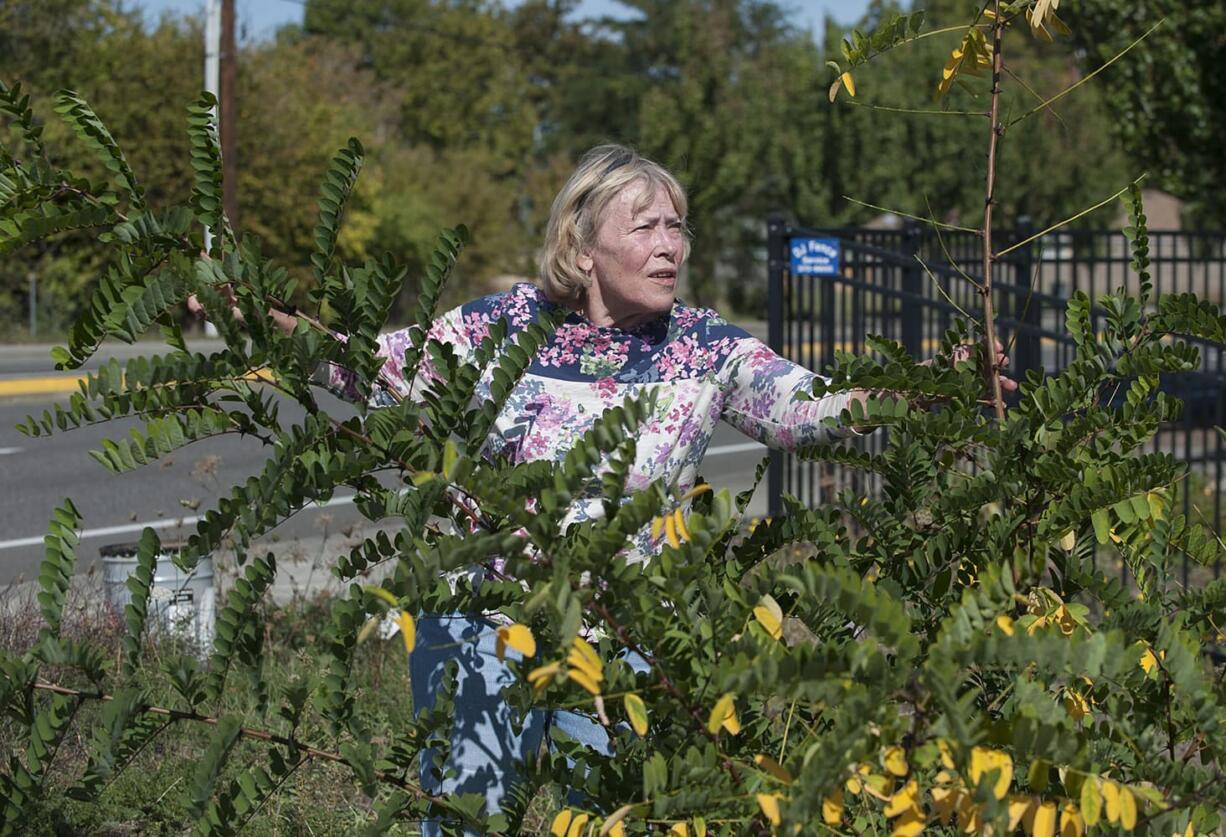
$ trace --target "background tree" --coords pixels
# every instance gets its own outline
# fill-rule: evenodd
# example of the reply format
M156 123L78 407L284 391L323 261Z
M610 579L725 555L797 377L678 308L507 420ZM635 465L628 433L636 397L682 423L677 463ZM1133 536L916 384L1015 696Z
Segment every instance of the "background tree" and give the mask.
M1074 0L1067 9L1076 42L1082 51L1086 72L1095 70L1161 20L1166 22L1136 46L1127 61L1120 61L1105 71L1103 88L1111 110L1110 126L1137 164L1149 172L1153 183L1186 201L1190 221L1219 228L1226 225L1226 210L1219 197L1221 184L1226 181L1226 163L1221 152L1222 137L1226 135L1226 29L1226 7L1219 3L1166 0Z

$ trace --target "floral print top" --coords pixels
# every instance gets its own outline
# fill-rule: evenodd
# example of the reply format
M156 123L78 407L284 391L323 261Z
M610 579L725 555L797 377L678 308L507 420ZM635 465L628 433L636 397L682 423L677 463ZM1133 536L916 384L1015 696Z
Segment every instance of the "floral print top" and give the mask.
M669 312L630 330L596 326L572 311L534 358L508 399L486 444L487 453L517 462L544 459L562 461L574 443L604 411L654 388L657 408L636 439L636 460L627 477L627 490L643 489L658 478L684 492L691 488L717 424L721 419L768 446L787 450L848 435L851 431L827 426L823 419L839 416L849 397L844 393L806 401L796 400L796 394L811 387L815 374L775 354L766 344L708 309L691 308L677 301ZM539 311L557 309L534 284L520 283L508 291L474 300L442 315L434 323L428 336L451 346L460 362L469 361L493 322L506 319L509 338L536 321ZM381 374L403 397L413 395L400 369L410 336L407 329L380 336L380 353L389 358ZM356 399L350 372L332 365L322 370L326 386L345 397ZM566 523L603 516L603 506L596 496L577 499ZM644 530L631 548L641 556L654 554L661 546ZM419 371L416 386L437 376L427 354ZM476 398L489 397L488 375L478 385Z

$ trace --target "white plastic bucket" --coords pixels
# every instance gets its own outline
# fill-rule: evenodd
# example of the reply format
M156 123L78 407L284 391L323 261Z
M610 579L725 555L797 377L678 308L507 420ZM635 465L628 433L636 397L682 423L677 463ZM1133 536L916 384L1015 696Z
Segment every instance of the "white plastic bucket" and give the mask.
M151 632L162 631L187 640L202 654L211 653L215 627L215 594L212 558L204 555L190 573L185 573L173 563L172 556L177 553L178 544L162 544L162 551L158 554L148 600L146 626ZM132 598L126 583L137 567L137 543L106 545L100 549L103 571L103 583L108 602L121 614Z

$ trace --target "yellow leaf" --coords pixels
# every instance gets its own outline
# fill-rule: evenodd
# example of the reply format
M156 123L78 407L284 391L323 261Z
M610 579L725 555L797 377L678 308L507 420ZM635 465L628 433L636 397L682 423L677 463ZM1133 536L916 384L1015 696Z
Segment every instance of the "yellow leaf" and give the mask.
M793 780L792 774L786 768L779 764L776 760L765 754L759 754L754 757L755 763L763 770L785 784L791 784Z
M1042 19L1035 15L1034 16L1029 8L1026 12L1026 18L1031 27L1032 35L1037 38L1048 43L1053 42L1053 38L1041 22L1035 23Z
M382 600L393 607L399 607L399 602L391 592L380 586L374 585L365 585L364 591Z
M406 612L400 611L397 617L406 652L411 654L415 648L416 636L416 632L415 623L412 616Z
M357 644L364 644L378 628L383 620L380 615L376 615L367 620L358 634L356 640Z
M1069 530L1059 539L1059 546L1067 552L1071 551L1075 548L1076 542L1076 534L1073 530Z
M438 477L437 473L430 471L417 471L412 475L411 480L415 486L419 487L427 483L432 481Z
M734 711L733 695L730 692L720 697L716 702L712 709L708 719L707 726L708 731L713 734L717 733L723 724L725 718Z
M956 766L953 759L952 750L948 741L944 739L937 739L937 745L940 755L942 765L949 770L954 770Z
M687 542L691 540L691 536L685 521L684 516L679 506L673 513L675 529L679 538L682 542Z
M1147 646L1145 650L1141 656L1139 665L1148 676L1158 666L1158 660L1151 647Z
M1033 825L1033 837L1054 837L1057 820L1057 811L1055 802L1042 802L1035 811Z
M689 837L689 828L687 822L678 822L673 824L668 833L677 837Z
M1098 776L1087 776L1081 786L1081 814L1084 818L1086 827L1092 828L1098 824L1098 818L1102 813L1102 796L1098 791Z
M505 651L508 646L526 657L536 656L536 641L530 629L522 624L512 624L498 627L496 633L496 655L501 662L504 658Z
M667 543L675 549L679 549L681 544L677 534L675 520L672 513L664 517L664 524Z
M871 795L882 801L888 801L893 794L894 786L893 778L882 775L869 773L863 777L863 783L865 791Z
M601 660L589 643L580 637L576 637L572 642L571 650L566 661L574 668L578 669L590 679L596 682L603 681L603 669Z
M1083 837L1085 830L1085 823L1076 806L1068 801L1061 809L1060 824L1060 837Z
M1042 26L1045 18L1050 10L1059 4L1057 0L1053 4L1053 0L1037 0L1033 8L1033 14L1029 24L1034 28Z
M1008 636L1014 636L1014 622L1012 618L1004 614L1001 614L996 618L995 623L1002 632Z
M641 697L633 693L627 693L623 698L624 707L628 719L635 732L641 737L646 735L648 728L648 716L645 704Z
M890 837L915 837L923 832L926 820L924 814L915 806L909 808L894 822L894 826Z
M569 828L567 832L567 837L583 837L583 830L590 819L590 815L586 813L577 813L571 821Z
M688 491L680 498L681 502L684 502L700 495L713 491L713 489L711 485L707 483L702 483L695 486Z
M707 725L708 730L713 734L718 732L721 727L734 736L740 733L741 727L735 711L734 698L730 692L719 698L711 711Z
M1008 805L1008 833L1014 833L1026 817L1027 813L1031 810L1033 804L1037 801L1037 797L1014 796L1010 798Z
M569 827L573 818L573 812L568 809L564 809L557 814L553 820L550 829L550 834L554 837L567 837Z
M830 86L828 92L828 100L832 103L836 100L838 93L842 86L842 78L836 78Z
M693 825L695 837L707 837L707 828L704 817L695 817L693 820Z
M1101 790L1104 803L1105 815L1109 823L1115 823L1119 821L1121 813L1120 794L1119 786L1111 780L1103 780L1101 784Z
M652 541L658 541L663 532L665 521L663 516L653 518L651 533Z
M1062 604L1057 610L1055 616L1058 622L1061 632L1065 636L1070 636L1076 628L1077 624L1076 620L1066 606Z
M1130 831L1135 828L1137 820L1137 807L1135 797L1129 788L1125 786L1120 788L1119 793L1120 823L1124 830Z
M527 674L527 679L537 693L544 690L561 669L561 663L555 662L537 668Z
M939 787L930 789L938 820L944 822L949 820L957 809L963 791L957 788Z
M911 779L896 793L889 799L883 812L888 819L900 816L909 809L917 807L916 803L919 795L918 784L915 779Z
M1157 491L1149 491L1146 496L1147 502L1150 508L1151 514L1154 520L1159 521L1164 519L1166 511L1166 499L1163 494Z
M773 597L768 594L762 597L759 603L753 610L753 615L774 639L779 640L782 636L782 620L783 616L781 608Z
M831 796L823 798L822 807L823 822L829 826L838 826L841 822L844 808L843 791L839 788Z
M856 94L856 90L854 80L850 72L844 72L840 78L847 89L849 95L854 98Z
M886 749L883 758L883 764L886 770L893 775L901 777L906 775L909 770L905 753L901 747L896 746L892 746Z
M846 780L845 784L845 788L848 793L855 795L859 795L863 790L863 785L860 778L854 776Z
M982 777L994 770L998 771L993 788L993 794L996 799L1003 799L1007 793L1012 780L1013 772L1013 765L1011 757L1006 753L989 749L984 747L974 747L971 754L970 767L970 777L973 784L978 785Z
M1099 789L1098 779L1094 776L1089 776L1083 781L1080 794L1080 803L1085 825L1089 827L1095 826L1100 818L1102 806L1102 799Z
M585 672L579 669L572 668L567 671L568 677L573 680L590 693L595 696L600 696L600 688L599 681L593 679Z
M763 814L772 825L779 826L782 822L779 805L781 794L775 794L757 793L756 798L759 806Z
M1087 716L1090 712L1090 707L1088 702L1085 697L1076 691L1070 689L1065 691L1065 707L1069 714L1074 720L1079 722Z
M600 837L610 837L611 834L615 837L624 837L625 831L625 827L623 821L638 805L631 803L620 807L615 812L605 819L602 827L599 833Z
M966 833L971 834L981 833L983 829L982 814L982 806L976 804L970 794L963 794L958 798L957 819L958 826Z

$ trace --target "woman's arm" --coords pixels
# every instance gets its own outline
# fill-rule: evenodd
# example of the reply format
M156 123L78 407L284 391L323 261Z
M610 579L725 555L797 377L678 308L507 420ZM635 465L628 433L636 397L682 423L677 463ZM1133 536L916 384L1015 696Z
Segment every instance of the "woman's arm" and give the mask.
M725 364L725 391L722 418L747 435L773 448L788 450L856 435L857 431L851 428L827 426L826 419L839 417L853 397L860 397L860 393L839 393L812 400L797 400L797 393L810 390L818 375L778 355L760 340L747 336L738 341Z
M797 393L810 391L814 380L822 377L778 355L757 338L745 337L739 341L726 363L727 385L722 417L747 435L771 447L791 451L804 446L846 438L872 429L829 425L826 420L837 417L856 400L865 406L870 397L908 397L905 393L875 392L860 390L831 394L811 400L797 400ZM955 348L954 363L974 357L975 346L967 345ZM1008 360L998 342L996 368L1007 368ZM1011 391L1017 388L1016 382L1001 375L1002 390ZM913 400L914 406L926 408L932 405Z
M380 386L371 393L371 406L381 406L389 399L418 398L425 387L439 378L432 359L427 351L423 353L415 380L408 381L403 367L405 355L412 343L412 335L417 326L379 335L377 355L386 359L379 375ZM475 348L468 332L463 326L462 309L456 308L437 318L431 326L426 342L433 340L450 345L460 362L467 360ZM345 400L356 401L361 397L356 388L356 375L350 370L335 363L321 363L313 377L314 381Z

